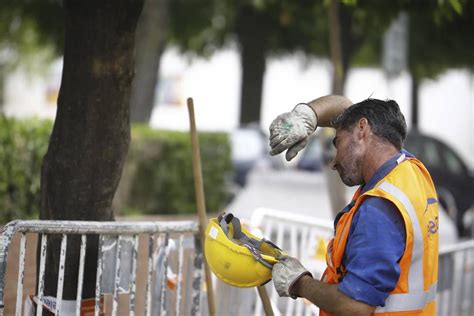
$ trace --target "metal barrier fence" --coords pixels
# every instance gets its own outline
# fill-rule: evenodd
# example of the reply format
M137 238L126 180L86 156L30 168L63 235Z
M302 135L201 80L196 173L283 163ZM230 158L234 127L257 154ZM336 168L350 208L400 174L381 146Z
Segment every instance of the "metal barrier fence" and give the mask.
M438 316L448 316L452 315L461 316L470 316L474 315L474 241L473 239L444 247L440 249L439 262L439 271L437 301L437 312Z
M319 279L324 271L326 266L326 245L333 236L334 229L332 221L264 208L260 208L255 210L252 216L251 222L262 230L263 234L272 240L291 256L298 258L302 263L313 275L313 277ZM313 304L303 299L296 300L279 297L272 283L266 286L270 293L270 298L279 312L286 315L319 315L319 309ZM262 305L258 300L255 310L256 315L262 315Z
M305 267L312 272L315 278L319 278L326 267L325 256L325 245L333 235L333 223L329 221L266 208L260 208L255 210L249 223L251 227L257 227L262 235L273 241L290 255L299 258ZM468 240L441 248L439 258L439 274L437 300L437 316L474 316L474 240ZM227 297L225 303L218 307L219 315L263 315L263 310L255 290L233 288L217 281L217 288L218 302L222 302L223 298ZM319 309L312 304L302 299L293 300L286 298L279 298L271 282L266 287L271 293L271 299L275 315L318 315Z
M143 308L145 315L164 315L168 312L178 315L183 314L199 315L201 311L202 268L203 258L197 222L188 221L150 222L99 222L77 221L13 221L4 226L0 238L0 316L3 316L6 305L12 310L15 303L15 315L22 315L22 306L24 298L23 290L27 236L28 232L41 235L37 295L37 300L47 299L43 296L48 238L52 235L61 236L60 257L55 308L58 314L63 311L65 303L62 298L65 279L65 269L67 269L66 252L69 236L74 235L81 235L77 291L77 297L75 303L75 315L81 315L81 299L84 271L84 262L88 235L99 235L99 241L94 315L99 315L99 307L102 303L104 293L111 293L111 314L116 316L119 306L119 297L123 294L128 295L128 304L129 315L135 315L137 304L136 294L138 290L136 279L139 273L147 279L144 283L146 297ZM7 284L6 279L8 252L13 238L16 233L21 234L16 289L16 302L5 302L5 293L14 289L15 282ZM143 246L139 239L143 240L143 236L147 237L146 270L141 272L138 268L139 245ZM175 277L176 283L172 302L169 286L167 288L172 262L176 263L177 272ZM36 315L42 315L42 307L37 308Z
M316 279L320 277L326 265L325 257L326 245L333 234L333 225L331 221L321 220L316 218L299 215L266 208L259 208L254 211L249 223L243 223L249 225L252 233L257 236L264 236L275 243L290 255L300 258L302 262L313 274ZM264 313L256 288L236 288L225 284L219 280L215 280L217 312L218 315L237 316L242 315L263 315ZM279 298L271 281L265 287L270 296L273 309L275 315L318 315L319 311L316 306L301 299L295 300L284 298Z
M14 221L4 227L0 237L0 316L3 316L6 290L16 293L15 300L8 302L16 307L9 306L11 314L22 315L23 290L27 237L28 233L39 234L41 251L39 267L40 271L37 290L38 296L41 300L44 283L45 259L48 236L52 234L61 236L61 246L56 307L58 311L62 303L62 290L64 282L65 252L70 235L81 235L81 247L79 271L79 281L83 278L84 256L87 245L86 235L100 235L96 293L94 314L98 316L100 295L111 292L111 315L117 315L120 294L128 294L129 315L135 315L137 306L143 308L143 315L188 314L206 314L205 303L201 309L202 294L202 254L197 223L191 222L103 222L49 221ZM261 208L254 212L251 221L255 234L264 236L275 242L291 255L299 258L317 279L325 267L324 255L326 242L333 236L332 222L270 209ZM474 315L474 239L441 248L439 259L439 277L437 299L438 315ZM263 310L255 289L245 289L230 287L215 279L217 315L263 315ZM279 298L270 282L266 287L270 293L275 315L318 315L317 307L301 299L295 300ZM18 271L15 284L6 284L7 258L13 237L16 233L20 234L18 264ZM142 306L137 305L136 293L140 290L137 286L139 246L145 251L146 270L141 272L145 280L141 285L145 298ZM176 289L172 291L165 286L171 264L176 267ZM82 282L78 282L78 297L75 302L75 314L79 315Z

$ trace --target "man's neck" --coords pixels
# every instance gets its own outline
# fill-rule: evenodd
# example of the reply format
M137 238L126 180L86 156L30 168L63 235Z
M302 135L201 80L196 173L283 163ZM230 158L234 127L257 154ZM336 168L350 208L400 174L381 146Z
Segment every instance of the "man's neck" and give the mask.
M372 177L377 170L386 162L399 152L393 145L384 143L377 142L367 154L364 160L364 167L363 172L364 182L367 183Z

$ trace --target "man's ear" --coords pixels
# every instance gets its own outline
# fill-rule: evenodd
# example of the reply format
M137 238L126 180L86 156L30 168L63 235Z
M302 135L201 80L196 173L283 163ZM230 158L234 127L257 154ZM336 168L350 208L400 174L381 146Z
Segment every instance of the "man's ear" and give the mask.
M370 133L370 126L367 119L363 117L364 118L359 119L357 126L358 133L357 134L359 139L362 139L367 137Z

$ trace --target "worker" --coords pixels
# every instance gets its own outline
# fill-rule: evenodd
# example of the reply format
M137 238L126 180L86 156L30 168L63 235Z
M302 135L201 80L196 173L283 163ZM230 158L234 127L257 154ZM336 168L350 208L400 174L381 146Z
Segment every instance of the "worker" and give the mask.
M335 235L328 245L326 269L320 281L314 279L309 271L295 258L286 256L273 266L272 276L275 288L280 296L303 297L320 307L320 315L436 315L435 300L438 270L438 209L436 192L430 175L421 162L401 147L407 133L405 120L396 101L389 100L368 99L354 105L345 97L332 95L319 98L308 103L298 104L292 111L279 115L270 125L270 138L271 156L286 151L286 160L292 160L306 144L309 136L315 131L317 126L336 128L336 133L333 142L337 153L331 164L332 169L337 170L343 183L349 186L359 186L351 201L335 218Z

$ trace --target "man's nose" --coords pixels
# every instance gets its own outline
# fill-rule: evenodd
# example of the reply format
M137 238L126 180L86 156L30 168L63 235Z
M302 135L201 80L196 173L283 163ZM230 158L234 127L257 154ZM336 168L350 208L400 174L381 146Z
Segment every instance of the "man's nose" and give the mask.
M337 170L337 164L336 160L332 160L329 165L329 167L333 170Z

